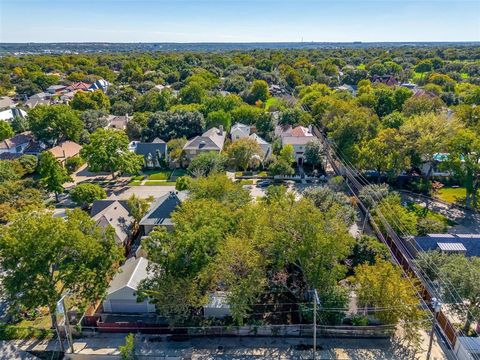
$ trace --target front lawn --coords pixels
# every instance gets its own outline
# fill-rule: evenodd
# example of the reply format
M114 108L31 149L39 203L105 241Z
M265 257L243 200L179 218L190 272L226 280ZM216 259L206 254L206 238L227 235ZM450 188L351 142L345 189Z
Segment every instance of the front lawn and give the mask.
M170 177L172 173L172 171L170 170L149 170L142 172L146 175L148 175L147 180L168 180Z
M466 189L462 187L443 187L438 190L434 196L439 199L446 202L453 203L462 203L466 197Z
M148 186L175 186L176 184L176 182L163 181L155 180L146 180L143 185Z

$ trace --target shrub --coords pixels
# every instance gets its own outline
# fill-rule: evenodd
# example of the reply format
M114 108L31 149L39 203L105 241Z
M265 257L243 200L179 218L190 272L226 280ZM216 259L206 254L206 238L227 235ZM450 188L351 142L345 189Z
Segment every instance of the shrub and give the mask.
M65 166L69 174L71 174L78 170L85 162L81 157L77 156L69 158L65 161Z

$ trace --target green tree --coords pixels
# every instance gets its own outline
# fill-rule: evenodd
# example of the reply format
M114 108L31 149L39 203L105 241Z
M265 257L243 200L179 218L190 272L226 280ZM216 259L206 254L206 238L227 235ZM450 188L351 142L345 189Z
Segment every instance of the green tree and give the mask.
M429 114L414 116L408 119L400 128L400 132L405 140L406 147L417 161L417 165L421 166L421 162L426 162L429 166L429 170L425 177L428 179L430 178L435 164L437 161L435 156L439 153L444 153L447 151L448 139L456 133L458 126L455 122L448 119L444 116L431 113Z
M314 168L320 165L321 166L324 158L325 156L325 150L323 145L320 141L316 140L309 142L305 147L305 153L304 151L305 160L308 164L314 167Z
M138 230L139 224L142 218L146 215L150 208L151 203L153 202L154 198L151 196L145 199L139 198L134 194L128 199L127 203L130 213L134 220L134 224L133 227L135 232Z
M373 266L367 263L357 266L353 280L355 285L359 308L366 307L380 308L373 315L377 318L384 324L396 324L400 323L405 333L404 337L414 348L418 348L421 343L420 331L422 328L421 322L426 318L426 311L422 310L419 298L417 294L420 290L419 286L412 277L409 279L404 277L400 268L387 261L377 259L376 263Z
M102 297L108 286L108 281L115 272L113 266L121 260L121 249L115 244L113 229L100 229L86 213L77 209L67 213L67 219L54 218L50 212L24 212L16 214L11 222L0 229L0 261L3 272L2 276L3 294L14 308L29 310L41 307L48 308L53 326L57 328L56 303L67 291L77 304L85 306Z
M193 158L190 162L188 167L188 171L192 176L196 177L207 176L211 174L223 171L225 168L226 161L226 157L222 154L215 152L202 152Z
M206 122L206 128L219 127L222 126L224 130L228 132L230 130L231 124L231 115L223 110L220 110L211 112L207 115Z
M295 153L293 145L288 144L284 146L283 146L281 150L280 149L279 157L278 155L279 160L282 160L289 164L291 164L295 162Z
M69 193L72 200L80 206L85 207L97 200L105 199L107 197L107 193L103 188L96 184L88 183L85 183L75 186Z
M433 250L432 252L423 253L416 263L428 274L432 276L431 280L435 280L440 284L440 288L444 301L450 303L456 314L464 321L463 330L465 334L469 334L471 330L471 325L480 315L480 284L478 280L480 273L480 258L476 257L468 257L458 254L445 255ZM437 270L432 274L432 268ZM441 273L441 279L437 276Z
M226 175L215 173L206 177L202 177L192 180L189 185L188 189L190 192L190 197L193 199L211 199L223 204L225 206L229 208L239 208L249 203L251 199L248 190L244 189L241 184L232 182Z
M226 150L229 162L231 164L236 168L246 171L252 163L255 157L262 159L264 155L262 150L260 146L254 139L248 138L242 138L232 143Z
M466 188L466 206L474 208L478 205L478 191L480 184L480 137L478 133L469 129L461 129L449 139L449 154L446 163L446 167L452 171L460 180Z
M356 212L349 197L341 192L337 192L326 186L320 186L322 187L308 188L303 192L303 196L311 201L322 213L330 215L339 219L343 220L346 225L350 226L354 224L357 217Z
M376 223L380 228L384 234L388 232L390 227L400 236L415 235L417 234L417 216L413 213L408 211L401 203L400 195L396 193L392 193L376 204L371 212Z
M14 214L23 211L37 211L44 208L45 206L42 192L36 188L36 184L31 180L10 180L6 181L0 181L0 222L4 223L9 222Z
M167 144L168 154L169 160L175 163L180 163L183 159L184 154L183 152L183 148L187 142L187 138L176 138L178 139L173 139L169 140Z
M15 133L21 133L29 130L30 128L28 118L20 116L16 116L12 119L11 123L12 129L13 129Z
M248 95L248 101L250 104L254 104L258 101L265 102L270 96L267 82L263 80L254 80L251 87L250 87Z
M61 165L51 152L45 150L40 156L38 170L40 177L42 183L49 192L54 192L57 203L59 200L58 195L64 192L63 184L72 180L68 174L66 169Z
M12 127L8 122L1 120L0 121L0 141L10 138L14 135L14 131Z
M359 158L358 162L362 169L369 170L373 169L377 171L379 180L386 173L390 178L394 178L404 170L408 169L410 165L410 159L407 155L404 146L405 141L398 130L389 128L379 131L376 137L359 145L358 154Z
M70 104L73 109L82 111L89 110L103 110L108 111L110 108L110 101L107 95L101 90L97 90L90 92L80 91L76 93Z
M90 143L84 146L81 151L81 155L86 161L91 171L97 172L100 171L108 171L115 179L115 173L119 171L126 173L134 174L139 172L143 164L143 156L134 154L128 150L128 146L129 140L125 133L121 131L110 129L97 129L91 136Z
M291 165L291 163L287 162L283 159L279 158L271 163L268 169L270 174L274 176L277 175L292 175L296 172L295 171Z
M120 355L122 360L134 360L136 359L135 352L135 336L133 333L129 333L125 338L125 343L126 344L119 346Z
M250 239L228 236L220 246L216 258L212 261L211 272L214 282L223 284L229 289L227 300L230 306L231 315L237 324L242 325L244 320L251 310L251 305L257 301L268 282L265 269L265 262L262 255L254 245Z
M29 112L29 116L30 128L37 139L51 145L67 140L78 141L83 128L83 122L80 120L75 111L66 105L40 106L42 105L36 107Z
M148 112L167 111L173 102L174 98L170 90L159 91L156 89L152 89L147 92L136 99L134 103L134 110L138 112Z
M201 103L203 99L206 95L206 93L203 87L199 84L195 82L193 82L183 87L179 94L180 101L184 104Z
M352 266L357 267L358 265L365 264L374 265L377 261L379 259L383 261L389 261L391 257L388 247L377 239L373 237L365 235L362 235L357 239L353 248L352 259Z
M37 168L38 163L38 159L37 156L33 155L22 155L18 160L18 161L23 168L25 172L25 174L31 174L35 172Z

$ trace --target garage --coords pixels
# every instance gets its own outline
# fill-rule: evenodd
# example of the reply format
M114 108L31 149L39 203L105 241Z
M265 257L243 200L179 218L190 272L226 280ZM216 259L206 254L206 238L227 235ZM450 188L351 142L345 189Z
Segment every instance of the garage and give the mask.
M148 277L147 267L149 261L142 257L137 258L132 258L126 261L124 265L120 267L119 271L112 280L107 291L107 295L103 303L103 312L108 313L115 313L119 314L126 313L138 313L138 314L155 312L155 306L146 300L138 303L136 292L140 282Z

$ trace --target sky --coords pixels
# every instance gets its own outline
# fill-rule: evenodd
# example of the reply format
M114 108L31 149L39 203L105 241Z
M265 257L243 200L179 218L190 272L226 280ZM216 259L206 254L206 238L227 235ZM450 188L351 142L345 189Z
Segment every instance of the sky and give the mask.
M301 42L344 42L361 41L365 42L412 41L480 41L480 0L377 0L371 1L353 0L151 0L0 0L0 42Z

